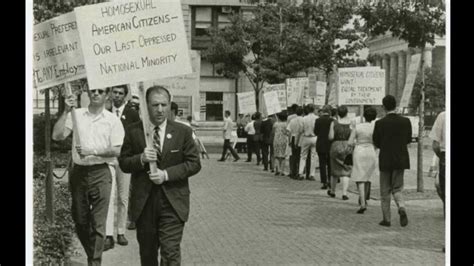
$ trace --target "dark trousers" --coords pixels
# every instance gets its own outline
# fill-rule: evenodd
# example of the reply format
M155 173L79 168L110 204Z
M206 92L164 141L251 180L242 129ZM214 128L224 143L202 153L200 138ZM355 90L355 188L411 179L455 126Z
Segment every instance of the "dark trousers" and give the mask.
M291 143L290 143L292 151L292 155L290 157L290 176L293 177L298 177L299 167L300 157L301 151L301 147L297 146L296 139L297 138L293 137L291 139Z
M230 143L230 139L225 139L224 141L223 150L221 158L221 160L225 160L225 157L228 149L231 153L234 158L235 159L239 159L239 157L237 153L234 149Z
M256 154L257 160L257 164L258 166L261 161L261 141L255 140L253 141L252 152Z
M330 163L329 152L325 153L321 152L318 152L319 163L320 171L321 183L326 184L330 184Z
M103 248L104 246L106 221L112 184L112 176L110 171L108 165L104 163L99 165L85 166L75 164L70 174L70 185L72 200L72 217L75 224L76 232L81 243L88 257L88 265L101 265Z
M273 163L271 159L271 158L273 155L273 145L271 144L266 143L262 143L262 149L261 147L262 153L262 160L264 167L265 170L268 170L268 165L270 165L270 169L273 169Z
M393 195L396 204L399 209L405 207L402 193L403 189L404 181L404 170L402 169L397 170L385 171L380 171L380 183L381 205L382 209L383 217L385 221L390 221L391 217L390 205L391 201L391 195Z
M140 260L142 266L175 265L181 265L180 245L182 238L185 223L181 221L165 195L161 186L154 185L146 202L142 212L136 223L137 231L137 239L139 244ZM161 261L158 264L158 250L160 250Z
M253 135L248 135L247 138L247 157L248 155L247 160L250 161L251 161L252 157L253 143Z
M439 159L439 184L441 192L441 198L443 202L443 206L445 207L445 152L441 152Z

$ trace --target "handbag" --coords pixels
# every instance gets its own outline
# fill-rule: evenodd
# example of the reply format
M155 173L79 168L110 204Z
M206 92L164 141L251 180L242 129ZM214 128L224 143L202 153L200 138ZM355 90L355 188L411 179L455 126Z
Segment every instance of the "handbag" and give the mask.
M344 160L344 164L346 165L348 165L352 166L353 164L353 162L352 153L351 153L347 155L346 156Z
M353 145L348 145L347 148L348 153L345 158L344 160L344 164L347 165L348 165L352 166L353 164L353 153L352 155L353 151Z

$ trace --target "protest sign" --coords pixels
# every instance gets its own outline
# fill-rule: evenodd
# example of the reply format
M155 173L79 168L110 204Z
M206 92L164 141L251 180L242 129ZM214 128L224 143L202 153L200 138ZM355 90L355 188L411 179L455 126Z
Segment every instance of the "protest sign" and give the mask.
M264 93L264 100L266 109L266 114L267 116L281 112L281 106L279 102L279 99L277 91L269 91Z
M311 98L316 98L317 96L317 77L315 73L312 73L308 75L308 97Z
M385 96L385 70L374 67L355 67L353 68L340 68L338 71L338 88L337 93L339 105L381 105L383 97Z
M317 81L316 84L316 95L314 103L316 105L322 106L325 105L326 95L326 90L327 85L325 81Z
M159 85L164 87L168 89L173 96L190 96L192 99L192 107L189 111L188 115L190 115L194 112L200 110L200 101L199 103L200 95L199 91L200 85L200 68L201 64L200 60L200 56L198 52L194 50L190 50L189 53L191 58L192 72L191 74L177 76L168 78L148 80L143 82L146 89L154 85Z
M286 90L286 86L283 82L282 84L267 84L264 88L263 86L263 91L264 93L272 91L276 91L278 96L278 100L280 105L281 110L285 110L287 107L286 100L287 102Z
M411 97L412 92L421 59L421 54L416 54L411 56L411 58L408 71L404 88L399 107L401 108L408 107L409 101Z
M253 91L248 91L250 92L245 92L237 93L238 99L239 109L239 113L247 114L251 114L256 112L257 111L255 99L255 92Z
M144 0L142 1L121 1L107 2L75 8L76 16L82 47L89 85L90 89L99 88L182 75L192 73L190 59L181 6L180 1L166 0Z
M291 106L293 104L303 105L305 88L307 91L308 85L308 77L303 77L299 78L290 78L286 79L287 99L287 106Z
M84 60L78 32L75 13L71 12L41 23L34 26L33 31L33 83L36 88L41 90L67 82L85 77L86 73L84 65Z
M329 88L328 102L327 104L332 106L336 106L337 104L337 74L336 72L332 72L330 75L329 81L330 89Z

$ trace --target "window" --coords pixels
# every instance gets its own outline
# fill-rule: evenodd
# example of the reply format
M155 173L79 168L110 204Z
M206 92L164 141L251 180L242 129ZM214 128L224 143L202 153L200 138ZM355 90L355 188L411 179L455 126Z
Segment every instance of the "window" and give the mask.
M192 49L206 49L210 41L210 39L208 31L212 28L216 28L221 29L229 25L230 25L229 15L233 13L239 12L239 7L235 6L215 6L211 7L207 6L191 6L192 28L192 38L191 36L192 44Z
M223 121L223 93L221 92L206 92L206 120L209 121Z

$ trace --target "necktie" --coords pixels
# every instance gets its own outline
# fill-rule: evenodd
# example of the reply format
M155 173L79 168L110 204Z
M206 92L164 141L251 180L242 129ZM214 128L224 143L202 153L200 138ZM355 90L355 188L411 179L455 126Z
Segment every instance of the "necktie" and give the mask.
M116 111L117 117L120 117L120 111L118 108Z
M161 150L161 145L159 131L159 127L155 127L154 129L153 142L153 146L157 154L158 162L161 162L161 155L162 157Z

